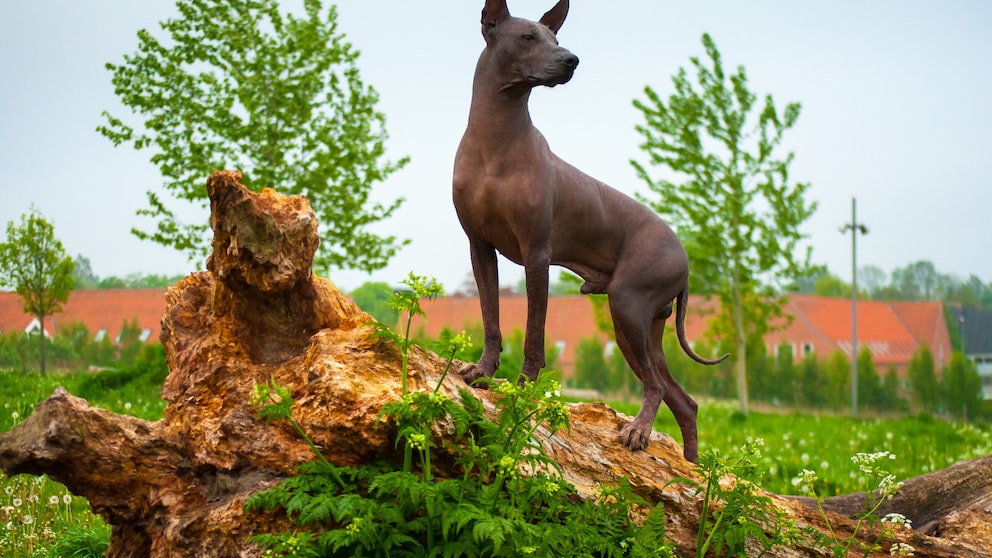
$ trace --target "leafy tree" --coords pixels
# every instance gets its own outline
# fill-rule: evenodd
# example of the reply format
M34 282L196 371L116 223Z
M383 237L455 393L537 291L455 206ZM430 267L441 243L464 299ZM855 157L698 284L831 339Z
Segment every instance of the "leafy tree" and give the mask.
M799 375L799 379L801 384L800 393L800 404L810 407L818 408L824 406L826 401L824 386L825 380L822 375L819 362L813 354L811 353L805 355L800 366Z
M961 281L953 280L943 298L945 303L951 302L959 304L963 306L970 306L988 308L992 307L992 284L987 285L978 277L974 275L970 275L966 281Z
M174 275L133 273L123 278L128 289L140 289L163 288L169 287L185 277L184 274Z
M826 407L837 409L850 404L851 382L851 366L849 357L839 350L833 352L821 368L822 378L821 388L823 392L823 401Z
M793 345L784 342L778 346L775 360L772 390L771 394L772 398L786 404L795 406L799 404L801 395L800 390L801 385L800 372L795 363Z
M618 388L611 380L612 373L605 356L605 351L603 346L595 336L581 339L577 348L574 369L576 387L593 389L601 392Z
M386 282L366 282L352 291L351 296L356 305L380 322L392 327L396 325L400 313L389 304L395 290Z
M899 396L900 389L898 384L900 383L898 373L894 366L890 366L883 380L883 399L880 406L884 410L906 410L907 406L906 401Z
M814 286L814 294L825 297L842 298L849 298L851 295L851 285L835 275L828 273L818 278ZM859 288L859 296L861 293Z
M138 323L136 316L130 320L124 319L123 323L116 342L119 352L118 357L121 363L131 364L140 353L145 343L141 340L142 330Z
M888 274L878 266L871 265L863 266L858 269L858 280L859 286L865 290L869 298L874 299L879 298L878 295L886 285L888 281Z
M858 382L857 386L859 407L863 408L880 409L885 398L883 391L882 380L874 364L871 350L866 346L862 346L858 353L857 362Z
M72 258L66 254L61 242L54 236L54 227L33 206L30 212L21 216L20 223L8 222L6 230L6 240L0 244L0 286L12 288L23 300L23 311L37 317L39 325L39 356L41 373L45 374L45 336L44 331L45 317L60 312L74 286L73 272L74 264Z
M892 285L900 295L901 300L915 301L919 300L926 301L939 299L946 290L951 278L939 273L932 262L922 260L892 271Z
M652 177L642 163L631 161L638 174L659 199L647 203L675 226L686 245L691 263L693 290L715 294L721 301L721 314L716 322L719 332L734 340L735 373L742 412L747 413L747 340L761 338L768 328L769 320L780 314L784 301L774 283L792 281L810 268L810 248L802 256L797 244L804 238L798 227L814 213L817 203L804 200L810 184L789 182L789 167L794 157L792 152L779 159L774 155L785 131L794 125L800 113L800 104L791 102L779 113L770 94L759 108L756 95L749 90L743 66L730 76L725 73L717 47L707 33L702 39L709 63L691 57L699 87L692 84L684 67L672 78L675 91L666 102L650 87L645 87L646 100L634 100L634 106L644 114L645 123L636 127L644 138L641 148L647 153L649 165L666 167L675 173L673 180Z
M961 353L955 350L948 366L943 372L942 380L945 408L948 412L965 420L977 418L983 398L982 387L982 380L978 373L976 365Z
M99 282L99 278L94 273L89 259L81 255L77 255L74 261L73 275L74 281L74 289L78 290L95 288Z
M97 284L97 288L102 290L115 289L126 289L128 286L125 280L116 276L110 276L100 280Z
M379 94L363 83L356 65L359 54L338 30L336 7L323 10L321 0L304 0L302 17L281 13L276 0L237 0L229 2L178 0L180 18L163 21L164 41L141 29L138 50L119 64L107 63L117 95L142 121L133 125L104 111L106 122L96 129L117 146L123 144L152 151L151 160L162 172L164 194L204 209L208 206L204 182L214 169L235 168L245 171L244 184L256 190L267 187L308 197L321 223L321 243L314 264L317 269L348 268L369 271L383 267L405 241L374 235L367 227L392 215L403 199L385 205L370 201L371 187L405 165L407 158L394 162L384 161L385 117L375 109ZM185 252L191 260L205 255L209 247L206 217L186 224L161 192L147 191L148 206L137 213L157 220L154 231L132 229L135 235Z
M936 375L935 363L931 352L928 347L924 345L912 357L908 370L908 377L917 401L924 412L935 413L939 404L939 387Z
M747 385L750 397L760 400L769 401L773 399L774 377L773 359L769 354L764 342L748 343L747 352L747 368L750 372L750 380Z

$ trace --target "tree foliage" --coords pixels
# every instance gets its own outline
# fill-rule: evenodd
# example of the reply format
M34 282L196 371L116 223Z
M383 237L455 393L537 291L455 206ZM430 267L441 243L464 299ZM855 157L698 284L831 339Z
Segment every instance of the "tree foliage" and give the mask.
M936 413L940 402L940 396L935 363L933 356L928 347L923 346L912 357L908 371L908 377L917 401L922 410L928 413Z
M39 325L39 355L41 372L45 373L45 338L44 331L45 317L60 311L74 286L73 270L74 264L72 258L66 254L61 242L55 237L54 228L33 206L29 213L22 215L19 223L11 221L7 224L5 241L0 244L0 286L12 288L23 300L23 311L37 317Z
M942 382L945 410L950 414L965 420L973 419L979 416L983 399L982 380L978 373L976 364L959 352L955 351L952 355L949 365L943 371Z
M641 162L631 161L637 172L657 198L644 201L675 226L686 246L691 264L692 290L715 294L721 301L720 329L733 336L742 411L747 412L746 351L747 338L758 338L767 330L770 319L779 314L783 302L776 287L803 274L810 267L810 250L799 251L799 243L805 236L798 229L814 212L817 205L804 199L810 184L790 182L789 169L793 156L792 152L780 158L775 155L785 131L795 125L801 105L792 102L779 112L770 94L761 101L749 88L745 69L740 65L734 74L725 73L715 42L706 34L701 38L709 60L705 63L697 57L691 58L698 84L692 83L684 67L673 78L674 91L666 101L650 87L644 89L646 100L635 100L633 105L643 113L645 123L636 127L645 140L641 146L648 158L646 165L662 167L670 171L655 178Z
M146 30L140 30L138 51L119 64L108 63L117 96L142 121L133 125L104 111L106 122L97 130L116 145L131 144L135 149L152 151L151 160L163 174L163 192L148 190L148 206L137 213L157 221L154 230L131 230L135 235L185 252L191 259L205 255L209 245L206 217L185 223L167 196L205 210L208 201L203 183L213 170L237 168L245 172L244 184L257 191L264 187L307 197L321 222L321 245L314 262L317 269L346 268L369 271L381 268L405 241L374 235L367 227L390 216L402 204L402 198L385 205L371 200L371 188L407 163L384 161L385 118L376 108L378 93L363 82L356 65L359 54L338 30L336 7L323 10L321 0L304 0L302 17L281 13L276 0L238 0L227 2L204 0L178 0L181 17L160 24L168 36L162 40Z
M362 284L350 293L352 299L359 308L368 313L378 321L391 327L395 327L400 313L389 304L395 290L388 283L371 281Z

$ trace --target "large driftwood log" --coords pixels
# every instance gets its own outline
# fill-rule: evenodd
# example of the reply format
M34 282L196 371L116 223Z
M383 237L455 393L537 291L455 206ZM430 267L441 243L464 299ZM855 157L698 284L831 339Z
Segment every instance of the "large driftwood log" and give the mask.
M286 529L289 523L277 513L245 513L242 504L251 493L271 486L313 456L309 447L286 425L266 425L257 419L250 403L253 382L276 381L293 389L295 416L331 463L349 465L396 457L390 429L375 420L384 403L397 399L400 392L400 354L370 338L369 319L329 282L312 276L311 265L317 242L317 223L308 203L300 197L283 197L268 189L257 195L240 186L240 172L222 172L208 180L214 238L208 271L191 275L168 290L162 338L171 372L162 391L167 404L164 419L153 423L97 409L59 389L27 419L0 437L0 466L8 474L47 474L87 500L114 527L109 557L256 557L262 552L246 540L252 534ZM675 441L665 434L655 433L646 451L630 452L619 444L618 431L629 419L600 404L570 405L572 431L544 438L544 445L582 495L592 495L597 484L612 484L624 474L644 499L665 504L668 536L676 542L682 555L694 555L700 498L682 484L667 484L672 478L695 475ZM989 458L957 464L949 470L910 481L890 507L911 516L926 532L900 529L896 538L917 548L916 557L989 557L991 545ZM409 362L411 388L434 386L445 364L432 354L414 351ZM818 510L798 499L773 497L799 524L826 529ZM775 549L769 556L831 556L811 540L799 547ZM453 398L464 385L456 374L446 377L441 391ZM854 522L836 513L830 519L838 534L850 533ZM839 498L826 504L842 514L851 508ZM439 426L436 436L449 435ZM878 533L863 533L872 541Z

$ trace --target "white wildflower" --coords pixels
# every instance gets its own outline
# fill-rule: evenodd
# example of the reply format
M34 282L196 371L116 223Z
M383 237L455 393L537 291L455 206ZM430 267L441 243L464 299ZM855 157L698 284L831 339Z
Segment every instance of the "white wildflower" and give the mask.
M890 555L902 557L907 556L915 556L915 548L908 544L899 542L901 543L894 543L890 549Z
M880 520L884 523L890 523L904 526L911 529L912 521L906 517L902 514L898 513L889 513Z

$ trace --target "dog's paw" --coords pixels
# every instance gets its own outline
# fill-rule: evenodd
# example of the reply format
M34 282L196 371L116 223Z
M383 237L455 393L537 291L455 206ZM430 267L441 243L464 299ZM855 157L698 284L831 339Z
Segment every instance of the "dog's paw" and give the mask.
M459 371L459 373L465 383L473 387L480 389L488 389L488 382L477 382L481 378L491 376L486 374L484 369L477 364L470 364Z
M652 431L650 426L646 427L639 425L636 421L632 421L621 430L620 439L623 445L632 451L642 450L647 447Z

